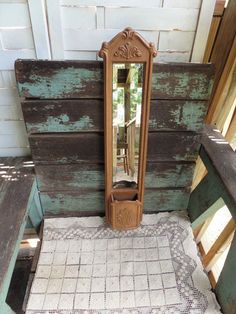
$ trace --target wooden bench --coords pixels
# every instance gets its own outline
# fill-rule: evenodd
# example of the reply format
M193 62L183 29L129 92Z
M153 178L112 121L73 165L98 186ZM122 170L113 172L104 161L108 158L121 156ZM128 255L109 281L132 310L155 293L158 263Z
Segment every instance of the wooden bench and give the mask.
M42 212L39 200L33 166L32 162L28 159L24 158L0 158L0 313L5 314L13 312L6 302L7 295L14 267L22 238L27 225L38 230L42 217Z
M188 212L194 228L202 225L206 219L214 214L225 204L226 204L231 214L235 224L230 228L235 230L236 214L236 154L218 130L213 126L206 126L203 133L200 151L200 156L208 172L207 174L191 194L188 208ZM215 290L217 296L220 304L225 314L231 314L236 313L236 274L235 270L236 262L236 231L235 233L224 266L216 285ZM214 251L212 251L208 260L211 260L214 256L214 252L217 253L217 244Z

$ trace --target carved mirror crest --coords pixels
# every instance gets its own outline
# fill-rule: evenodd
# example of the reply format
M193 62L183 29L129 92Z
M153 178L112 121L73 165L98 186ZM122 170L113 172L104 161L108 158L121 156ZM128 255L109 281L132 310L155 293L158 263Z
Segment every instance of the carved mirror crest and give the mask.
M152 60L156 55L156 51L152 43L148 43L136 32L130 28L126 28L124 31L119 33L108 43L104 43L98 55L104 59L104 72L105 76L104 89L105 110L104 114L105 118L105 197L106 215L108 223L114 228L122 230L138 227L141 221L144 192L144 181L146 164L147 144L150 99L152 70Z

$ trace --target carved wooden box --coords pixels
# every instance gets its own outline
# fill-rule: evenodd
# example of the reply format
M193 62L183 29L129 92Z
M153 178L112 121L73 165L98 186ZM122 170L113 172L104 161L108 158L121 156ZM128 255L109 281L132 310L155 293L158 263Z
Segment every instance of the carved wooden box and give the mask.
M112 193L111 198L109 217L109 223L111 224L112 228L119 230L125 230L137 228L140 224L142 217L142 207L141 203L137 199L137 195L131 199L134 199L132 200L119 200L119 195Z

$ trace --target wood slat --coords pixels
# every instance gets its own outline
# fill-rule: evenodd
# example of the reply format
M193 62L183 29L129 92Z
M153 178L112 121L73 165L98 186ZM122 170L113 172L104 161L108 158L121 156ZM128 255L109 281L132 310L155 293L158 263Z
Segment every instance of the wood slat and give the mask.
M72 132L89 131L103 131L104 123L104 107L103 100L77 99L79 100L39 100L22 102L22 108L28 133ZM171 100L156 100L151 102L151 106L149 122L149 131L162 130L197 131L201 130L207 109L207 101L193 101Z
M79 100L61 100L55 101L51 100L37 101L30 101L22 102L22 109L28 133L39 133L62 132L96 131L103 131L104 119L104 108L103 100L77 99Z
M38 187L40 191L54 191L77 190L82 188L87 189L104 189L104 164L66 164L64 165L37 165L36 168ZM154 188L187 187L191 185L192 174L194 169L194 163L167 163L164 162L160 163L148 163L146 171L145 184L145 188Z
M88 190L81 190L79 191L67 191L43 192L40 194L42 206L45 212L45 216L63 215L67 215L69 216L74 215L78 216L79 215L83 216L87 214L87 215L91 215L91 213L104 214L104 191Z
M151 188L155 188L186 187L190 187L192 182L192 177L195 165L195 163L189 163L167 162L158 162L156 163L148 162L146 167L145 186L146 189Z
M89 162L87 163L96 162L104 162L104 145L103 134L97 133L68 133L66 134L60 133L58 134L36 135L31 135L29 138L32 154L35 163L60 163Z
M186 210L188 204L190 193L189 189L147 189L145 190L144 199L144 212L154 212L169 211L173 211Z
M103 98L103 63L99 61L49 61L17 60L15 66L18 89L21 97L30 98L52 99L63 98ZM209 98L213 82L213 66L208 64L174 64L154 64L153 68L152 99L186 99L205 100Z
M156 133L149 133L148 140L148 148L147 157L148 161L195 161L197 157L200 144L199 143L199 136L193 133L189 132L158 132Z
M204 119L207 111L208 105L207 101L195 101L173 100L152 100L151 102L149 122L149 131L158 130L167 130L186 131L184 130L193 131L200 131L202 128Z
M236 179L235 181L236 175L236 154L228 143L218 130L213 127L215 126L206 126L205 131L202 138L202 144L210 160L212 165L222 181L223 185L230 196L236 207Z

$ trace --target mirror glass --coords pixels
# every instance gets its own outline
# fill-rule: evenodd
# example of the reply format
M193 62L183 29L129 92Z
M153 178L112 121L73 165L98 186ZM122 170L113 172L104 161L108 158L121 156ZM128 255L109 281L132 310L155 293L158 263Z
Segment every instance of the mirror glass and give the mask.
M139 163L140 143L140 133L141 121L142 103L143 81L143 69L144 65L141 63L113 63L113 97L112 101L113 119L112 123L113 127L113 188L137 188Z

